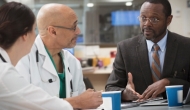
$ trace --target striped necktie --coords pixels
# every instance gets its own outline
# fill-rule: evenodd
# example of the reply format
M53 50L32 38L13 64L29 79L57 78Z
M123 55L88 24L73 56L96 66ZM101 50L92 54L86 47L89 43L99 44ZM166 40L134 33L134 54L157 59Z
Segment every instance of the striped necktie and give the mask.
M154 44L153 47L154 50L152 56L152 64L151 65L152 69L152 73L153 81L155 82L159 80L160 78L161 73L161 69L159 57L158 50L161 48L156 44Z

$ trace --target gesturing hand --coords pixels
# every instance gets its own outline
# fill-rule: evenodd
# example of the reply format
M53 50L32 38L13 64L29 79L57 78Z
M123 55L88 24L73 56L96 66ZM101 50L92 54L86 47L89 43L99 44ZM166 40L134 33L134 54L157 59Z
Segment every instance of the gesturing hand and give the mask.
M153 98L158 97L156 96L165 91L165 86L169 85L169 80L167 79L163 79L161 80L160 80L154 83L149 86L148 87L144 92L142 95L142 97L138 100L142 101L140 100L145 100L149 98Z
M135 91L135 87L133 81L133 77L131 73L129 71L128 76L128 82L126 87L122 94L122 99L125 100L135 100L139 98L140 98L140 94Z

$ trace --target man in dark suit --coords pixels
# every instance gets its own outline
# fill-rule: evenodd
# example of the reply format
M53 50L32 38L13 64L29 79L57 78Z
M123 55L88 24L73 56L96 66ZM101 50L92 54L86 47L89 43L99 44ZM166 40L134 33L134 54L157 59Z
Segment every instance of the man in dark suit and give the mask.
M143 4L140 10L140 14L139 18L141 30L143 34L120 42L117 47L117 54L115 60L113 64L113 70L108 80L106 87L106 91L112 91L114 90L118 91L122 91L122 100L134 100L138 99L143 100L156 97L162 94L163 95L165 91L165 86L172 85L183 85L184 98L187 93L190 86L190 39L177 34L171 32L167 30L167 26L171 23L172 19L170 3L166 0L146 0ZM158 50L155 49L154 46L158 47Z

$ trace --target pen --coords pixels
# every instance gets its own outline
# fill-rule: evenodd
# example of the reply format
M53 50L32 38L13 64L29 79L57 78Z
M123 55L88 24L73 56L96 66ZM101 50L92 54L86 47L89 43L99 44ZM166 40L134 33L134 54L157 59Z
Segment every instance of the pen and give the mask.
M72 93L73 91L72 79L70 82L71 90Z
M72 79L70 82L71 90L71 92L73 92L73 88ZM69 73L70 71L69 66L68 68Z
M72 96L73 91L73 87L72 80L70 81L71 93L70 95ZM70 71L69 66L68 68L69 73Z

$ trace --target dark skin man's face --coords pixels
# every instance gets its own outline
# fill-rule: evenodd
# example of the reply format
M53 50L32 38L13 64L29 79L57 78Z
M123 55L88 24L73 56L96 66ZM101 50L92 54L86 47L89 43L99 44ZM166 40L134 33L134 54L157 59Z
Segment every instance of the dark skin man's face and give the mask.
M166 17L165 12L164 14L164 9L163 5L159 4L155 4L147 2L145 2L142 6L140 10L140 18L146 19L145 20L143 23L141 20L140 25L140 27L143 34L146 38L148 40L150 40L154 42L155 43L156 43L162 39L166 33L167 26L170 24L172 17L173 16ZM157 21L158 22L150 22L150 20L149 19Z

